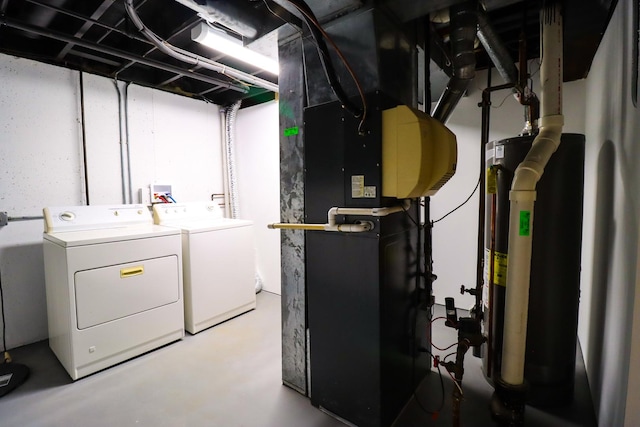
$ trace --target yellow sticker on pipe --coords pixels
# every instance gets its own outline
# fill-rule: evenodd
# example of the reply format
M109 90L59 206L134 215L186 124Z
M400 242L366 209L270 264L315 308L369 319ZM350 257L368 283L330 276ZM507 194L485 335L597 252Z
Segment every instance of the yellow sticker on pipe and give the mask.
M495 285L504 286L506 287L507 281L507 272L508 258L508 254L499 252L494 252L494 275L493 282Z

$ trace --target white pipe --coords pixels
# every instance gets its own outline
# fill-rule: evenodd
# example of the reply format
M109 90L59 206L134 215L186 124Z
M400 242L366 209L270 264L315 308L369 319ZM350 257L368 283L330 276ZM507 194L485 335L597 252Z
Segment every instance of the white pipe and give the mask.
M327 224L297 224L279 223L269 224L267 228L274 229L285 229L314 230L334 232L364 232L372 230L374 226L373 222L367 221L361 221L354 224L336 224L336 216L340 215L351 216L355 215L360 216L365 216L382 217L394 213L408 210L411 205L411 200L408 199L403 201L402 205L390 207L364 208L355 208L333 207L327 212Z
M540 130L523 162L517 167L510 194L510 213L506 300L501 377L506 384L519 385L524 384L524 372L529 294L533 227L533 215L536 196L536 186L551 156L559 146L563 127L562 104L562 20L560 12L560 6L556 4L544 9L541 15L542 32L541 97L542 95Z
M328 219L327 223L330 225L336 225L336 215L351 215L370 216L379 217L386 216L390 214L406 210L410 207L410 200L405 200L402 205L381 208L353 208L333 207L328 212Z
M283 229L306 230L353 233L364 232L372 230L374 227L373 223L369 221L362 221L352 224L336 224L332 225L328 224L296 224L280 223L268 224L268 228L273 229Z

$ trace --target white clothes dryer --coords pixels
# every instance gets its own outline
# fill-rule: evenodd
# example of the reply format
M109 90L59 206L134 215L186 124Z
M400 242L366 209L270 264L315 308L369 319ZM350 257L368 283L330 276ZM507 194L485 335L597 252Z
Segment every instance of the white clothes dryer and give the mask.
M194 202L196 203L156 204L153 208L154 220L156 224L175 227L182 230L183 274L185 310L185 328L191 335L253 309L256 308L253 222L246 220L224 218L218 205L213 202Z
M80 378L184 337L182 283L181 238L178 230L153 224L150 210L145 205L119 205L115 206L72 206L44 208L45 228L43 240L49 339L49 345L73 380Z

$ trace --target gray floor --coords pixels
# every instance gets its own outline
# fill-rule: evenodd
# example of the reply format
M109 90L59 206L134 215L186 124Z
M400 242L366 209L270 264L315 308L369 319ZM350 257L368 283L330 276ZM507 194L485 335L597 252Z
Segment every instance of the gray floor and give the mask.
M327 427L344 425L313 407L307 398L281 384L280 296L263 292L258 295L258 309L193 336L189 335L180 341L72 383L45 341L11 351L14 361L31 367L31 377L24 385L0 399L0 426L40 427L57 426L160 426ZM480 373L480 360L468 356L464 381L465 399L462 408L462 426L492 426L487 407L492 390ZM596 426L583 368L579 363L577 385L579 393L573 406L553 415L528 408L526 426ZM449 404L453 382L445 377L445 406L437 420L425 414L412 399L394 424L399 427L450 426L451 422ZM440 384L435 372L421 384L418 395L425 408L436 408L440 402ZM437 326L433 338L441 343L455 340L455 330Z

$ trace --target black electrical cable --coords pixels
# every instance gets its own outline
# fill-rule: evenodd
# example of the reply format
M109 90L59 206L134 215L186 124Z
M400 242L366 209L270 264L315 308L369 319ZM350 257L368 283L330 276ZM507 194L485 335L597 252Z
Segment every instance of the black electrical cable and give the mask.
M82 168L82 172L84 176L84 185L86 204L90 206L89 193L88 162L87 157L87 145L86 128L85 105L85 93L83 77L84 72L80 71L79 74L80 106L81 108L81 123L82 145L82 155L83 161Z
M302 14L303 19L308 27L316 45L323 70L331 88L345 109L356 118L361 119L358 129L360 135L364 133L362 127L366 118L367 110L367 104L360 84L348 62L338 47L324 30L311 9L304 0L285 0ZM363 107L362 110L350 101L338 79L326 44L325 39L329 41L341 60L354 81L362 101Z
M472 192L467 198L465 201L464 201L459 205L444 215L440 218L431 222L434 224L441 221L459 209L467 203L473 196L478 189L481 181L481 176L480 174L480 176ZM481 171L481 175L484 172L485 171Z
M3 347L3 352L6 352L7 348L6 343L6 325L5 318L4 299L4 295L2 287L1 275L1 271L0 273L0 308L2 312L2 325ZM4 357L3 360L4 362Z

